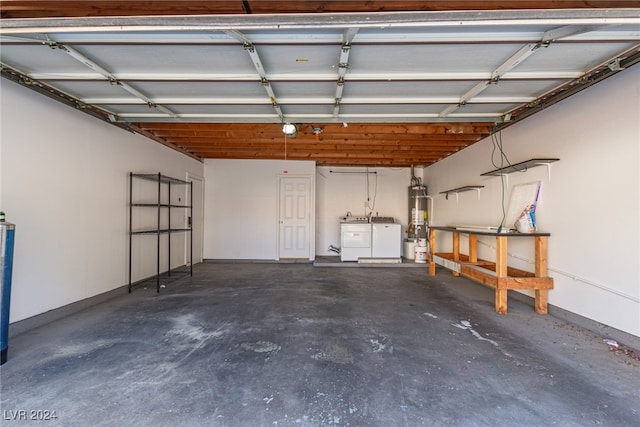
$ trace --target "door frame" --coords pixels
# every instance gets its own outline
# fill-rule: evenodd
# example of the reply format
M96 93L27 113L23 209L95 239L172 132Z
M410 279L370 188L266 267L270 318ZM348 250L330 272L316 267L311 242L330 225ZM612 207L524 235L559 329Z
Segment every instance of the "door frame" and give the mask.
M195 248L189 241L189 233L185 233L185 265L189 265L189 247L195 254L197 250L200 254L200 262L204 261L204 204L205 184L204 177L194 173L186 172L186 181L189 182L196 180L201 183L201 193L197 194L193 192L193 199L199 198L201 201L201 211L199 212L200 222L199 228L201 233L200 238L200 248ZM194 224L193 219L195 215L191 211L192 223L192 234L193 232ZM185 228L189 227L188 218L185 222ZM193 200L189 200L190 203L193 211ZM185 197L189 198L189 192ZM191 259L193 259L192 255Z
M278 174L276 182L276 219L275 223L276 229L276 261L280 261L280 217L281 195L281 185L284 180L289 179L308 179L309 197L309 261L315 261L315 201L315 174Z

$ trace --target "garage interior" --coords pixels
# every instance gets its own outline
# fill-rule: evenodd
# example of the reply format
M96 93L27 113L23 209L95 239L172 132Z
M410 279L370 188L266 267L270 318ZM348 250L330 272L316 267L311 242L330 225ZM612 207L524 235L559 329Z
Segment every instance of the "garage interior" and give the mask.
M640 269L640 68L640 9L628 1L483 1L427 2L299 1L246 1L218 2L3 1L0 24L1 100L0 206L16 229L10 321L9 360L1 366L3 425L24 425L55 412L58 425L383 425L634 425L640 423ZM419 237L415 226L511 227L507 209L516 189L535 184L537 229L548 234L549 315L539 315L533 289L509 290L509 312L498 315L495 290L438 266L434 276L405 242L388 258L376 258L376 242L360 262L345 259L345 222L394 222L402 240ZM527 238L513 238L502 253L511 270L539 271L538 251ZM418 184L428 200L424 223L415 221L407 191ZM500 242L493 236L478 236L478 258L496 262ZM458 244L443 232L432 245L455 252ZM290 223L288 197L296 197L300 222ZM471 247L471 238L462 233L459 244L461 254Z

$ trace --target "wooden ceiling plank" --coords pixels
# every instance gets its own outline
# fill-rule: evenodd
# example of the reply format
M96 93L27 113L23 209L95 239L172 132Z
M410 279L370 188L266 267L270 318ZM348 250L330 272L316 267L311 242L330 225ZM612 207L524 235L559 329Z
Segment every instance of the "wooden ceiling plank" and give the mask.
M386 156L364 154L347 156L343 154L336 154L330 157L323 155L318 156L312 153L305 152L301 154L287 151L287 158L291 160L299 159L314 160L319 163L341 164L342 163L365 164L369 166L375 166L396 164L405 165L422 165L431 164L447 156L447 154L438 154L427 156L417 156L413 155L397 156ZM285 155L283 148L282 150L258 154L252 151L242 152L224 152L209 154L205 151L198 154L208 158L229 159L284 159Z
M376 149L360 150L337 150L325 149L327 150L315 149L317 150L303 148L293 149L287 147L287 151L298 154L307 153L313 153L317 155L351 155L374 154L399 156L400 157L410 155L420 157L440 156L457 152L461 149L422 150L404 150L400 149L394 150L380 150ZM229 147L213 148L191 149L188 147L191 151L201 153L206 153L211 156L222 153L253 153L258 155L275 152L279 152L284 150L284 145L282 147L258 150L249 149L245 147Z
M372 160L368 159L315 159L305 158L287 157L288 160L307 160L315 161L317 166L332 166L375 167L400 167L421 166L428 166L442 159L423 161L419 159L407 159L403 160L383 159L384 160L376 159ZM232 159L243 159L266 160L284 160L283 156L260 159L253 157L241 157L229 158Z
M321 141L326 140L333 140L348 139L349 141L362 140L389 140L393 139L399 141L411 140L430 141L448 140L461 141L474 141L488 135L488 133L466 134L449 134L445 135L437 134L421 134L395 135L389 136L385 134L351 134L323 132L319 137ZM157 137L192 138L195 140L202 139L208 139L212 140L219 139L243 139L250 138L254 140L265 139L266 133L257 134L253 132L236 131L232 132L201 130L197 131L174 129L169 129L165 130L156 130L152 131ZM316 140L316 135L307 132L299 133L295 140ZM283 138L281 133L269 134L268 139Z
M306 150L297 151L287 149L287 154L292 156L322 158L330 159L353 158L386 159L401 159L405 158L420 159L437 159L455 152L419 155L412 153L399 153L400 155L372 151L360 153L355 153L335 152L331 153L319 152L310 152ZM237 156L241 157L250 156L260 158L270 158L274 156L283 156L285 151L283 146L280 150L271 150L263 152L256 152L252 150L244 150L234 151L230 150L222 151L213 151L205 150L198 152L211 158L232 158Z
M287 143L298 145L335 145L345 147L353 145L365 146L369 145L376 146L397 146L406 145L427 147L440 145L457 146L465 146L480 141L480 137L472 139L447 139L443 137L437 139L424 140L415 138L403 140L389 139L339 139L327 138L318 140L312 139L287 139ZM203 138L166 136L162 137L155 135L156 137L175 142L179 142L196 146L201 145L243 145L260 146L274 144L282 144L285 142L284 138Z
M299 130L304 130L305 128L320 127L326 130L334 131L339 130L345 133L361 133L366 131L396 133L419 133L423 132L427 129L437 131L443 133L460 133L472 129L486 129L490 130L493 125L491 122L465 122L455 123L437 122L435 123L358 123L346 124L332 123L298 124ZM193 123L187 122L150 122L144 123L136 123L141 127L143 126L149 129L164 129L171 128L195 130L203 129L210 130L223 130L227 131L237 129L260 131L276 130L280 131L280 125L276 123L211 123L197 122Z
M241 14L245 13L240 0L234 1L211 1L207 2L190 0L174 1L145 1L135 0L131 1L85 0L3 0L1 15L3 19L10 18L78 17L105 16L132 16L155 15L236 14Z
M254 0L250 2L253 13L314 13L366 11L375 12L410 11L439 11L462 10L525 9L589 8L596 7L630 7L623 1L615 1L597 0L593 1L581 0L565 0L561 1L553 0L480 0L445 0L423 1L360 1L338 0L312 1L299 0L293 1L276 1Z
M324 133L328 134L333 132L343 134L355 134L359 135L370 134L386 134L391 135L414 134L439 134L443 135L478 134L490 134L494 124L483 122L462 122L458 123L406 123L402 124L396 123L353 124L346 127L336 124L319 124L314 126L322 128ZM281 134L280 126L276 124L258 123L190 123L156 122L158 123L136 123L136 125L149 131L174 129L178 130L207 131L219 131L229 133L240 130L245 132ZM311 132L311 125L299 126L299 132Z
M120 1L95 0L91 1L81 0L2 0L1 18L85 17L97 16L187 15L228 14L244 14L248 12L255 14L290 13L380 12L415 11L491 10L524 9L547 9L606 8L620 8L629 7L629 0L566 0L562 1L552 0L443 0L426 1L408 0L388 1L334 0L312 1L304 0L284 1L246 0L248 11L241 0L225 1L210 1L206 2L190 0L174 1L142 1L138 0Z
M346 151L380 150L380 151L401 150L430 151L445 151L458 150L466 147L472 144L445 144L421 145L391 144L387 145L375 144L360 145L356 144L307 144L293 143L289 142L288 147L299 150ZM236 149L252 149L258 151L274 149L285 146L283 142L277 143L265 143L261 144L245 143L226 143L194 144L186 143L174 140L167 141L177 146L184 146L194 150L212 149L213 150Z
M436 144L467 145L481 140L484 136L478 135L470 138L448 139L442 136L438 138L422 139L423 138L389 139L383 138L379 136L370 138L359 139L355 138L350 139L325 137L320 139L310 138L297 138L293 139L289 138L288 141L297 144L328 144L347 145L351 144L362 145L415 145L428 146ZM160 135L153 133L156 137L172 141L180 141L185 143L200 144L263 144L284 143L284 137L268 137L254 138L250 137L228 138L204 137L164 135Z
M358 143L362 144L373 143L392 143L396 144L413 143L429 143L443 141L447 141L459 143L470 142L475 142L489 135L489 134L432 135L432 134L394 135L390 136L382 134L350 135L338 134L323 134L316 138L315 135L299 134L294 141L313 143L321 142L330 143ZM283 134L269 135L258 135L250 133L235 133L232 135L222 135L218 133L199 133L194 135L191 131L153 131L152 133L158 137L162 138L198 142L241 142L248 141L257 143L264 142L273 142L284 141Z

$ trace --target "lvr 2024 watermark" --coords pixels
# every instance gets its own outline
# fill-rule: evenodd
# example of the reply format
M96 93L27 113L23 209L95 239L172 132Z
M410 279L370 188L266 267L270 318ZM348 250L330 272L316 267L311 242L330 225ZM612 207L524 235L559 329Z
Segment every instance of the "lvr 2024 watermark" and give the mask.
M29 420L36 420L40 421L55 420L58 418L57 414L55 410L30 410L19 409L15 410L2 410L3 415L2 419L6 421Z

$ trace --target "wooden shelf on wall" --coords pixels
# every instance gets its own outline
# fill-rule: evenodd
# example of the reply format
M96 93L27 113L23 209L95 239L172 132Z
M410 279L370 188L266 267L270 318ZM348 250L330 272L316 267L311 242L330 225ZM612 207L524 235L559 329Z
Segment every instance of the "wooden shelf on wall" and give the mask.
M448 201L449 195L450 194L455 194L457 199L458 194L463 192L472 191L477 191L479 198L480 189L484 188L484 186L482 185L468 185L470 186L465 186L440 192L440 194L445 194L445 197Z
M515 172L522 172L527 170L530 168L545 165L548 169L550 164L559 160L561 160L557 158L536 158L499 168L485 173L481 174L481 176L499 176L504 175Z

